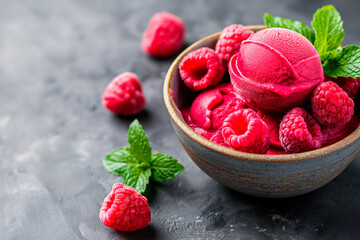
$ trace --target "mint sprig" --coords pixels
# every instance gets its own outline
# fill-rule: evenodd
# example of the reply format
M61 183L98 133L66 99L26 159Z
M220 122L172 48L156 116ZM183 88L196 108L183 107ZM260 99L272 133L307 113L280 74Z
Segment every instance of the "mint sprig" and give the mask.
M130 125L129 127L128 136L128 142L130 146L129 149L130 154L135 158L139 160L141 160L141 162L150 162L151 156L151 152L152 150L149 141L138 120L134 120Z
M270 14L266 13L264 15L264 22L267 28L277 27L278 28L284 28L295 31L296 32L301 34L305 37L313 44L315 39L315 34L313 30L309 27L302 23L302 22L284 18L271 16Z
M323 68L326 75L336 78L339 77L356 77L360 76L360 46L353 45L349 45L345 47L337 54L337 56L328 60L323 64Z
M104 165L105 170L117 176L122 176L131 166L136 165L134 166L139 165L138 160L132 155L131 155L128 147L121 147L123 148L118 148L110 152L105 158L103 162L103 167Z
M138 120L134 120L129 126L128 137L129 147L123 147L115 149L108 154L103 161L103 165L106 171L117 176L122 176L125 184L134 188L141 194L145 191L150 179L159 182L164 182L174 178L181 172L184 170L184 167L174 158L166 154L158 153L152 154L150 143L143 129Z
M142 193L146 190L147 185L149 182L149 178L151 175L151 168L147 168L136 166L131 166L122 176L124 180L124 182L123 183L134 188L137 192L141 194Z
M155 181L160 182L164 182L174 178L177 175L182 171L185 170L183 166L177 162L177 160L170 156L165 154L157 153L152 155L151 163L152 169L152 179Z
M351 77L353 78L360 77L360 46L350 45L345 47L341 47L341 44L344 38L343 22L339 13L333 5L326 5L315 12L311 24L314 31L299 21L295 21L278 17L274 17L266 13L264 15L264 22L267 27L279 27L289 29L298 32L311 41L318 52L322 63L323 69L325 74L331 77Z
M329 52L336 51L339 47L344 38L343 22L339 13L335 8L335 7L331 5L327 5L317 10L313 17L313 20L311 24L315 32L315 40L314 45L319 54L322 61L326 61L329 56Z

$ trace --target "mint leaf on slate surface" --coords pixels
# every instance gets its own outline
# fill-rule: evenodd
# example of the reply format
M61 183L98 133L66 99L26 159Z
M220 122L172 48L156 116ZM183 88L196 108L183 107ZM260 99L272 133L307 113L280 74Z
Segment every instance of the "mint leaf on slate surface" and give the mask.
M267 28L277 27L280 28L284 28L295 31L296 32L301 34L305 37L313 44L314 44L315 38L315 34L313 30L309 27L299 21L294 21L294 20L277 17L272 16L265 12L264 17L264 22Z
M312 26L315 32L315 40L314 45L316 49L319 53L320 57L323 62L326 61L328 56L329 56L329 52L337 50L339 48L344 36L343 22L339 13L335 8L335 7L331 5L327 5L317 10L313 17Z
M138 162L130 153L128 147L121 147L123 148L118 148L109 153L106 157L103 162L103 165L106 170L107 171L113 174L118 176L122 176L128 168L139 163Z
M329 76L336 78L337 77L351 77L353 78L360 77L360 46L353 45L349 45L349 46L344 47L339 53L336 58L330 59L323 64L324 73Z
M130 153L137 159L140 161L145 162L150 162L151 158L151 147L149 141L138 120L134 120L130 125L129 127L128 136L128 141L130 146L129 149Z
M139 194L143 193L146 189L147 185L149 182L149 178L151 174L151 169L149 168L140 168L135 166L131 166L123 175L124 183L125 184L136 189Z
M152 155L151 164L152 173L151 177L154 181L161 182L167 181L173 178L179 174L180 172L184 170L183 166L177 162L177 160L170 156L166 154L157 153Z
M144 192L151 176L154 181L163 182L172 179L185 169L185 168L172 157L168 155L159 153L152 154L149 141L143 129L138 120L134 120L129 127L128 137L129 147L123 147L115 149L108 154L103 161L103 165L106 171L117 176L122 176L125 184L135 188L139 194Z

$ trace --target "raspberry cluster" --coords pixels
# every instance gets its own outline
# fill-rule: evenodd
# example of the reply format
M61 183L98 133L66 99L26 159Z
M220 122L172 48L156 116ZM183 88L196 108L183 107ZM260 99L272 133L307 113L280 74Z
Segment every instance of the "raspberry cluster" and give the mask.
M141 44L142 50L147 54L153 57L164 58L170 57L180 50L184 43L186 28L184 23L181 18L168 12L160 12L162 13L157 13L151 18L147 27L143 34ZM130 72L126 72L114 78L107 86L102 97L102 102L104 107L113 113L122 116L130 116L138 114L145 108L146 100L142 90L141 82L135 73ZM210 80L220 82L223 73L216 76L211 77L211 74L208 75ZM212 69L215 68L210 62L208 67Z
M105 199L101 207L99 217L103 224L111 228L122 231L134 231L143 228L150 223L151 215L147 199L140 194L133 188L120 183L114 184L111 192ZM170 57L180 50L184 43L186 27L184 23L179 17L167 12L162 12L154 15L151 19L143 35L141 43L142 50L147 54L153 57L164 58ZM113 79L107 86L102 96L102 103L105 108L114 114L122 116L131 116L139 113L145 108L146 100L142 90L142 85L137 75L131 72L124 72ZM223 73L217 75L217 71L214 76L208 73L207 78L214 82L213 86L221 80ZM208 67L212 69L215 68L213 62L209 61ZM221 67L216 58L214 62L218 65L217 68Z
M213 89L220 83L225 81L224 76L230 59L233 55L238 54L242 42L250 37L254 33L241 25L231 25L223 29L214 50L206 47L202 47L189 53L184 57L179 65L179 73L185 85L194 91L202 91L191 106L192 114L188 115L188 111L185 107L183 113L185 121L197 132L212 141L221 145L241 151L256 153L276 154L297 153L313 150L326 146L347 136L359 125L359 118L354 115L354 102L360 87L360 78L350 78L340 77L335 79L325 76L324 80L314 87L308 95L307 101L310 105L297 106L292 109L287 109L287 113L283 113L261 109L250 108L244 101L236 107L229 107L231 101L215 94ZM206 109L203 114L198 114L202 109ZM285 75L287 83L289 77ZM261 94L257 97L261 98Z

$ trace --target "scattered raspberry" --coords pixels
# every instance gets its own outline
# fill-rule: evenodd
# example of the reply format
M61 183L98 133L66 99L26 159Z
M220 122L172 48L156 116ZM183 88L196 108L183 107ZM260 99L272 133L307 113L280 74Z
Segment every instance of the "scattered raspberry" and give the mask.
M185 25L182 20L178 17L170 13L166 12L156 14L152 17L146 30L143 35L141 44L144 52L152 56L165 58L171 56L175 53L180 49L184 42L185 34Z
M181 77L184 82L187 86L193 90L197 91L212 87L217 85L221 80L225 72L225 70L222 66L218 57L214 50L206 47L203 47L191 52L183 58L180 64L179 69Z
M118 230L123 231L134 231L143 228L149 224L151 217L151 213L148 204L147 199L138 193L137 193L135 189L126 185L119 183L115 183L112 188L112 190L108 196L105 199L101 207L99 216L102 223L108 227Z
M319 123L325 127L333 127L343 125L349 122L354 113L354 103L352 99L335 83L331 81L327 81L322 83L317 86L312 95L311 100L311 106L313 113L314 117L318 120Z
M242 41L247 39L254 33L253 31L246 28L242 25L238 25L234 24L224 28L219 38L215 48L215 51L218 55L223 65L223 67L227 68L228 62L229 62L231 57L238 52Z
M358 91L360 87L360 77L356 78L346 77L342 77L334 78L327 76L325 76L325 81L332 81L334 82L345 91L350 98L354 100L356 98Z
M269 130L265 123L259 117L254 110L248 109L242 109L232 113L224 120L222 133L226 144L235 149L241 151L253 153L266 153L269 148L270 140L270 135Z
M321 129L319 124L304 108L296 107L289 111L284 117L280 124L279 137L282 145L286 152L291 153L298 153L312 150L320 148L322 144L323 140Z
M126 116L134 115L138 113L143 110L146 104L146 101L142 93L142 89L141 84L137 76L133 73L129 72L124 72L126 73L121 74L116 77L110 82L106 88L102 97L102 102L105 108L106 108L115 114Z

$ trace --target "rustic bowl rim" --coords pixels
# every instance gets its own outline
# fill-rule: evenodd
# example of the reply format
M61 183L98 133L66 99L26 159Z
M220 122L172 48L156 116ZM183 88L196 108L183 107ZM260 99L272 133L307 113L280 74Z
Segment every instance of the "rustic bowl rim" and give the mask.
M172 77L177 65L178 65L184 56L195 49L201 44L219 37L222 32L218 32L211 35L207 36L192 44L179 54L170 66L166 75L163 87L163 97L165 105L169 115L178 128L194 141L207 148L215 152L236 158L268 163L281 162L295 162L314 159L320 157L330 154L342 149L358 140L360 136L360 129L359 127L347 137L331 145L318 149L301 153L281 155L272 155L248 153L235 150L217 144L203 137L197 133L187 125L177 112L175 104L172 99L170 89ZM263 25L250 25L245 27L252 30L261 30L266 27Z

